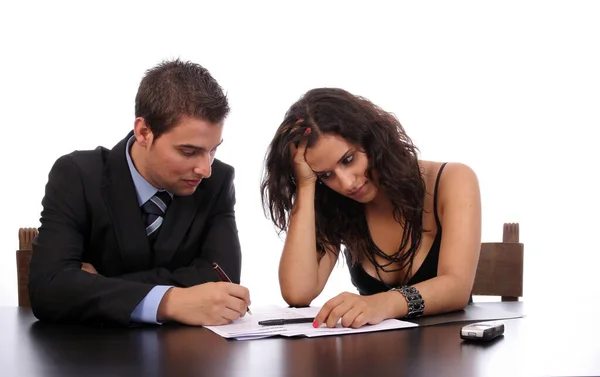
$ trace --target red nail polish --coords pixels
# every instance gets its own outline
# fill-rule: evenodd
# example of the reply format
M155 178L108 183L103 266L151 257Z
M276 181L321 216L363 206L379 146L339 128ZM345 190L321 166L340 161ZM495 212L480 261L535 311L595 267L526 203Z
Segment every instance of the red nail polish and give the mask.
M306 134L310 134L311 133L311 129L310 128L306 128L305 133Z
M319 327L319 323L315 320L313 323L313 328L317 328Z

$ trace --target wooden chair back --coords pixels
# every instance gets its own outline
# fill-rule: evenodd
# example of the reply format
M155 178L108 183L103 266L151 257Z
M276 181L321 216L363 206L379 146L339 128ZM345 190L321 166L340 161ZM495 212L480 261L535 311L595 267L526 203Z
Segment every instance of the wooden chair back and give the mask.
M505 223L503 231L503 242L486 242L482 243L480 256L473 288L472 295L495 296L500 296L502 301L517 301L523 294L523 273L524 245L519 242L519 223Z
M18 306L30 306L30 303L28 289L28 285L31 255L32 251L32 243L38 232L37 228L20 228L18 233L19 239L19 248L16 253L18 287Z

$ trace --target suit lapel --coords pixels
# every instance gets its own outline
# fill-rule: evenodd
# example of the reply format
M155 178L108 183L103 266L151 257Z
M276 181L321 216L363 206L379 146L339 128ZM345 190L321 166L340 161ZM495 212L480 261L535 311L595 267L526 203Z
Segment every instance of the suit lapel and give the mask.
M127 141L132 134L131 132L127 137L113 148L107 158L107 162L104 173L102 192L108 208L114 226L114 230L126 270L132 271L151 269L152 263L150 249L140 209L138 205L137 196L125 154L125 149Z
M206 195L206 187L201 183L198 187L193 195L185 196L175 196L167 211L157 239L154 245L154 262L155 266L164 266L169 263L175 253L179 248L193 221L203 200Z

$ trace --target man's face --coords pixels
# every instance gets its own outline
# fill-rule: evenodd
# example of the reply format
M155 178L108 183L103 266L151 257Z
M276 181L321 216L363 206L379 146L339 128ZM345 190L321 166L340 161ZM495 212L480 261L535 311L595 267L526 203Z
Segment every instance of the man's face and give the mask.
M152 184L159 189L165 189L178 196L184 196L193 194L203 178L211 177L211 167L217 148L222 142L223 125L211 123L202 119L190 117L184 117L176 126L156 139L150 132L145 147L144 177Z

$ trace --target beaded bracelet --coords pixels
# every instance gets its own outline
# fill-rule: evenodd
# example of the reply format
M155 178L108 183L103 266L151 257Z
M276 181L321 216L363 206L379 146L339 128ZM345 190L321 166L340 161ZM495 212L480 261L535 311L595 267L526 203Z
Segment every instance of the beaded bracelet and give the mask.
M405 318L414 318L422 315L424 311L424 301L419 291L415 288L411 286L403 286L399 288L393 288L389 291L397 291L401 293L405 298L407 302L408 306L408 312Z

